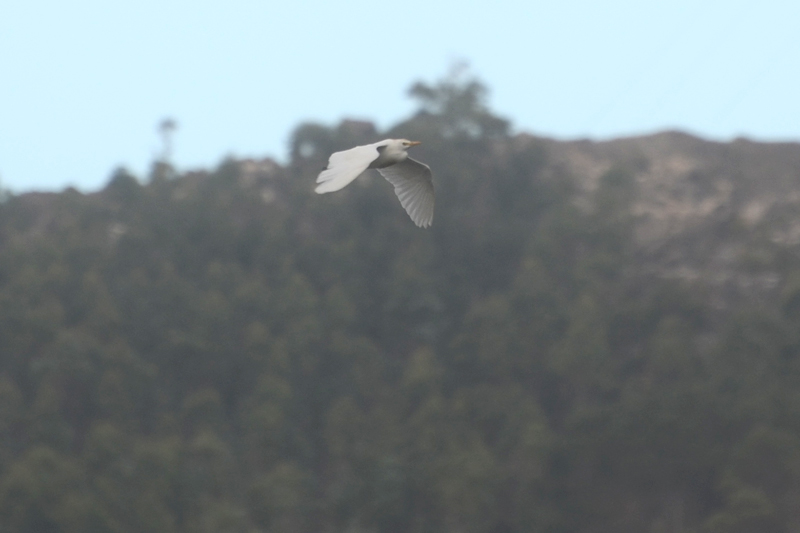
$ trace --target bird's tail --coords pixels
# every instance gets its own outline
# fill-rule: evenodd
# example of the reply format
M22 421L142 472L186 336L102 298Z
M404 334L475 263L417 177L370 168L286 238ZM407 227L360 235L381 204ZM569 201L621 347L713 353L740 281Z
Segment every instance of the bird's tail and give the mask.
M333 168L329 168L320 173L316 181L319 185L315 188L315 192L320 194L337 191L343 188L353 181L362 172L355 172L351 169Z

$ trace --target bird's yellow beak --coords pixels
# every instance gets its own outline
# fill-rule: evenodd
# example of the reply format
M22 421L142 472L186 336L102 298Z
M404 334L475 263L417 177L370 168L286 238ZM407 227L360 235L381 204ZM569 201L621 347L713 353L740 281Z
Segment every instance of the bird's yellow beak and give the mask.
M409 147L418 145L423 144L419 141L409 141L408 145Z

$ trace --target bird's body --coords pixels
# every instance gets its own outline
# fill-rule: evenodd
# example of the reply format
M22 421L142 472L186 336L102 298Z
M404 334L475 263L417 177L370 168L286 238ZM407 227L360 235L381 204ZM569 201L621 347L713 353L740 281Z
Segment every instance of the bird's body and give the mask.
M319 194L341 190L367 169L377 169L394 187L396 195L414 223L421 227L430 226L433 220L434 204L434 191L430 167L407 156L407 148L421 143L400 139L388 139L373 144L361 146L332 154L326 167L317 178L318 185L315 190Z

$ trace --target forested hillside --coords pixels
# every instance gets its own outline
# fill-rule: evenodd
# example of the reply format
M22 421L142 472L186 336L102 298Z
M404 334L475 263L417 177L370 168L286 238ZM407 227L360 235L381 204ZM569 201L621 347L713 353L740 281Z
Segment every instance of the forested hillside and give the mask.
M0 532L527 533L792 532L800 527L800 144L713 143L676 133L607 142L561 142L510 133L509 124L486 108L480 83L451 79L412 87L420 111L387 132L362 122L300 125L293 134L291 160L285 167L268 160L226 160L214 170L177 174L167 162L156 163L149 177L116 171L103 191L13 194L0 205ZM433 168L438 201L433 227L422 231L409 220L385 179L368 174L337 194L314 195L314 180L330 152L396 135L424 142L412 154Z

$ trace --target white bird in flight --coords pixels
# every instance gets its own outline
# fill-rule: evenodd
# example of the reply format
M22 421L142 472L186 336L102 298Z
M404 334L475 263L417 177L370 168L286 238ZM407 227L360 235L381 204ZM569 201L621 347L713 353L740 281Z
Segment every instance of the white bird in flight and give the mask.
M334 153L330 156L327 166L318 176L315 192L321 194L340 190L368 169L377 169L383 177L392 184L401 204L415 224L420 227L427 227L432 224L435 198L431 171L428 166L409 157L406 149L422 143L403 139L387 139L379 142Z

